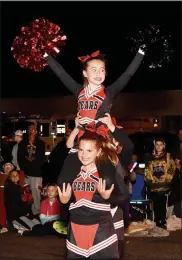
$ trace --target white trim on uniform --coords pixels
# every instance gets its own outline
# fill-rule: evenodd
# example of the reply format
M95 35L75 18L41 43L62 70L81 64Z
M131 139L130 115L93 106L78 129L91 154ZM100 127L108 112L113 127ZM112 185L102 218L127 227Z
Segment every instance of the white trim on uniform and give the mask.
M119 221L114 223L114 228L117 229L124 227L124 221L122 220Z
M110 205L111 204L107 204L97 203L84 199L82 199L80 200L75 203L71 203L69 209L70 210L84 206L90 208L97 210L108 211L110 211L111 210Z
M92 255L106 248L117 241L118 241L117 236L118 235L114 234L113 235L101 242L89 248L88 250L84 249L81 248L73 244L67 240L66 243L67 241L67 249L79 255L81 255L87 258Z

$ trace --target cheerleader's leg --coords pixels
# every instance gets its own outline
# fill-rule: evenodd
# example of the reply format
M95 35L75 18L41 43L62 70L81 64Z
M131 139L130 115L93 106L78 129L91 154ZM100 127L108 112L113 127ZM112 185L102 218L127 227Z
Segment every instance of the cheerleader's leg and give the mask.
M122 209L117 207L118 208L112 209L111 213L113 213L113 220L115 231L117 235L118 239L118 248L119 256L120 258L118 259L123 260L124 258L124 227L123 214Z
M77 152L73 153L69 153L65 160L62 168L57 181L59 187L62 189L63 182L64 183L72 183L75 178L76 175L80 172L81 164L81 163L78 158Z
M76 259L88 259L91 253L94 241L99 225L100 224L88 225L82 225L76 224L71 222L69 226L69 230L68 234L67 245L68 252L67 253L67 259L71 260Z
M119 260L117 235L115 233L114 226L111 218L98 224L90 225L80 225L71 223L69 229L69 233L67 241L67 248L68 250L67 255L67 259L72 260L79 259L108 260Z
M93 247L90 255L90 259L93 260L117 260L119 259L118 248L118 242L117 235L116 235L113 223L112 217L111 217L99 224L98 230L96 234Z

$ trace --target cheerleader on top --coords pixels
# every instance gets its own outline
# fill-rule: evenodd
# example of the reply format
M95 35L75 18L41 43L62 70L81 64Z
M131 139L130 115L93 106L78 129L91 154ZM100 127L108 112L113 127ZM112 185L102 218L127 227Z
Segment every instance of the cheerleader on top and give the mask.
M127 84L138 68L144 56L144 53L142 49L139 50L135 57L129 66L123 74L111 85L106 88L103 85L106 75L106 61L103 54L100 54L100 51L96 51L90 55L84 56L79 58L83 65L83 69L82 69L84 81L83 86L79 84L69 76L67 72L63 68L53 57L47 54L43 55L51 68L63 83L78 99L78 109L79 113L82 118L81 124L84 125L89 124L104 116L106 112L109 113L112 105L113 100L116 96Z

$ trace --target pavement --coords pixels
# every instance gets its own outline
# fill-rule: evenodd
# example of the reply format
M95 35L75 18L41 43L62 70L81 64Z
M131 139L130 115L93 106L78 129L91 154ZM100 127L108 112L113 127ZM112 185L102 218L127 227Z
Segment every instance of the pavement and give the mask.
M12 233L8 232L0 235L0 260L61 260L65 259L66 250L65 245L65 240L60 238L51 236L41 237L24 237L17 233ZM162 238L147 238L125 237L125 260L182 260L182 232L180 231L170 232L170 236Z

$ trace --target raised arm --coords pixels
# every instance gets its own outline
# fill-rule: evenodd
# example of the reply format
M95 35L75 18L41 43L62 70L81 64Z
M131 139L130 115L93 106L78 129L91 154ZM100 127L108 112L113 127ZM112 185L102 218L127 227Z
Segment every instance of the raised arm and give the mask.
M123 74L111 85L107 87L105 91L108 96L112 99L115 98L115 97L127 84L138 68L141 63L142 60L144 56L144 52L140 49L139 50L135 57L129 66Z
M79 132L79 129L75 127L71 133L68 139L67 140L66 144L67 148L71 149L72 148L74 147L74 143L75 139Z
M75 143L75 139L77 136L79 132L78 126L81 124L79 124L79 120L81 117L80 118L79 113L77 113L77 117L75 119L75 127L69 136L66 143L67 148L71 149L72 148L74 147Z
M71 92L76 96L78 96L80 92L83 88L83 86L79 84L74 80L72 78L63 68L53 57L46 54L45 53L44 57L53 71L58 77L62 82L70 91Z

